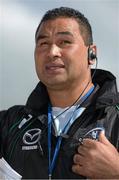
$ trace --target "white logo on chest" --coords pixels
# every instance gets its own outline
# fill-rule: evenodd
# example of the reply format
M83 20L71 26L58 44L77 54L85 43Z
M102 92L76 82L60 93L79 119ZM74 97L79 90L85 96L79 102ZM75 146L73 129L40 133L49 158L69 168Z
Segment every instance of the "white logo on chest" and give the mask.
M24 144L28 145L32 145L37 143L38 142L39 142L41 135L41 129L35 128L33 129L31 129L26 132L25 133L23 137L23 140Z

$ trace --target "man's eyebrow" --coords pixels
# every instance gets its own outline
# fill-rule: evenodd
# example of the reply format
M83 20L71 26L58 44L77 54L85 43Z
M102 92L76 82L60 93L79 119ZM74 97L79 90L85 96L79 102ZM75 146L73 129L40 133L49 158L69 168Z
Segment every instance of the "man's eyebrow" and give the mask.
M71 32L67 31L62 31L55 33L57 34L60 35L58 34L65 35L69 35L73 37L73 34Z
M55 34L57 35L69 35L73 37L73 34L71 32L67 31L60 31ZM40 34L36 37L36 41L39 41L37 40L48 38L48 35Z
M42 35L38 35L36 38L36 42L37 41L41 39L48 38L48 36L46 35L40 34Z

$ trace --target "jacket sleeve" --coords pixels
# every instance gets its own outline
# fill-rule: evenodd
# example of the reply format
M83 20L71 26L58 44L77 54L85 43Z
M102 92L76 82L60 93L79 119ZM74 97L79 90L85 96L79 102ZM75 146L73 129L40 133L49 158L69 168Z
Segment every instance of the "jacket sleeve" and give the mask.
M9 131L12 126L14 126L14 124L18 124L15 122L20 121L18 120L22 117L20 116L23 115L23 108L24 110L23 106L14 106L8 109L9 110L0 111L0 157L2 157L3 156L5 151L6 151L6 148L8 137L10 140L11 136L9 135Z
M5 123L7 127L7 124L4 122L7 122L7 111L1 111L0 114L0 159L2 157L3 153L3 135L5 132L4 133L4 129Z

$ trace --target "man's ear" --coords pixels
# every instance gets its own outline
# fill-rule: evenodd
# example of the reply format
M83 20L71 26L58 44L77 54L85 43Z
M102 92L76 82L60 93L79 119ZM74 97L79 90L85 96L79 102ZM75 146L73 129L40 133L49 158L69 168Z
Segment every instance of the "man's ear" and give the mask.
M96 59L97 59L97 49L95 45L91 45L90 47L89 45L88 52L88 63L89 65L93 65L94 64Z

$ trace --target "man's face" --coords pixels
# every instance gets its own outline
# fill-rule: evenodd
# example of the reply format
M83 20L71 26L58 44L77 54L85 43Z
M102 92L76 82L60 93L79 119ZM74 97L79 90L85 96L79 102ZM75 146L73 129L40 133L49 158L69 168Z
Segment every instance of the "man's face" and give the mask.
M54 20L49 20L45 22L42 23L37 34L37 40L35 50L35 57L36 71L39 78L47 87L47 88L60 90L80 85L83 81L87 79L89 75L88 70L89 69L87 57L87 52L88 47L85 46L84 41L82 38L81 33L80 35L79 25L75 19L69 18L58 18Z

